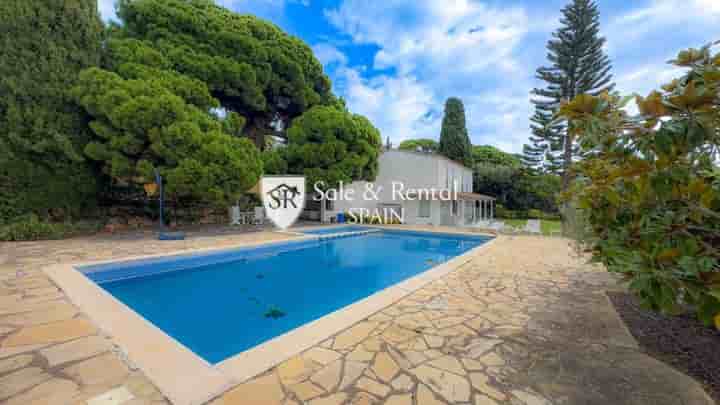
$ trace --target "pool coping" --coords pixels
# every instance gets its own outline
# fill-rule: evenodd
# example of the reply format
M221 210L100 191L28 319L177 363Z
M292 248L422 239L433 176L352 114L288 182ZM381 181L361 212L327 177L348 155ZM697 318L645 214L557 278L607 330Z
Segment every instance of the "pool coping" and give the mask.
M87 262L66 263L47 266L43 270L65 293L114 343L126 355L130 362L141 370L174 405L202 405L236 385L248 380L337 334L432 282L443 277L472 260L498 239L492 235L476 232L450 231L444 230L423 230L419 232L484 236L493 237L481 245L419 274L372 294L365 298L265 342L255 347L230 357L214 365L209 363L96 284L76 268L80 267L200 253L207 253L256 246L265 246L303 240L318 240L317 235L308 235L289 231L277 232L289 235L288 239L267 241L247 242L219 247L182 250L159 254L126 257L118 259ZM403 231L400 227L372 226ZM418 231L411 228L403 230Z

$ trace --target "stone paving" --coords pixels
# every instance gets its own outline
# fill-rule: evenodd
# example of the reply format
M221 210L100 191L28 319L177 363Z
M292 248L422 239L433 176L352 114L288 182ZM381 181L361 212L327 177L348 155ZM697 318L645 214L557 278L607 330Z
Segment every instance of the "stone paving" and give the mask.
M234 388L212 401L212 405L266 404L289 405L381 405L500 405L586 404L709 405L714 404L695 381L641 353L603 293L616 285L606 272L575 257L566 240L558 238L500 236L474 260L463 267L257 377ZM193 238L187 241L159 242L144 238L88 238L51 242L0 244L0 404L159 404L168 402L139 369L135 370L116 347L91 324L40 271L44 264L102 259L282 238L282 234L263 232L251 234Z

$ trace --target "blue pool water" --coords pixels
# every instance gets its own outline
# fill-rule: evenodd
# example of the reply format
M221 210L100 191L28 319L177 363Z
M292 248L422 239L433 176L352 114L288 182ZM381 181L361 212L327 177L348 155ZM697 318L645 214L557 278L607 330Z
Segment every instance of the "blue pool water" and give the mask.
M488 237L397 231L383 231L338 239L289 242L254 248L228 250L210 254L177 256L124 263L84 267L79 269L112 295L210 363L216 363L341 308L448 260L486 242Z
M323 235L330 234L351 232L360 231L364 231L369 230L374 228L365 227L354 225L348 225L350 226L330 227L317 229L303 230L299 231L306 234L317 235Z

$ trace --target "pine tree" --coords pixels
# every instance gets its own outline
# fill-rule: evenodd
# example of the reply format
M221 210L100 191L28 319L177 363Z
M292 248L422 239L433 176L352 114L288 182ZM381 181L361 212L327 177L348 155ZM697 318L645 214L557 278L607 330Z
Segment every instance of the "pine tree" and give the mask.
M531 139L531 144L524 148L526 160L530 163L539 162L540 149L547 151L542 160L543 171L563 173L563 189L567 188L570 180L568 168L575 159L581 158L579 149L574 139L568 137L567 126L573 124L565 122L550 125L554 116L563 100L571 100L576 96L584 93L596 95L604 91L611 91L614 87L611 71L611 62L603 50L605 39L599 35L599 12L596 3L591 0L575 0L562 9L561 26L547 43L549 66L537 68L536 78L548 83L545 88L536 88L531 92L535 97L532 101L535 107L535 113L531 119L533 135Z
M446 101L438 149L439 153L451 159L459 162L469 167L472 165L472 146L468 134L463 103L460 99L452 97Z
M72 101L68 91L76 82L80 69L99 64L103 27L98 13L96 0L1 0L0 6L0 113L0 222L31 212L39 214L65 214L83 209L86 203L93 200L95 189L95 175L83 158L83 149L87 133L87 121L81 108Z

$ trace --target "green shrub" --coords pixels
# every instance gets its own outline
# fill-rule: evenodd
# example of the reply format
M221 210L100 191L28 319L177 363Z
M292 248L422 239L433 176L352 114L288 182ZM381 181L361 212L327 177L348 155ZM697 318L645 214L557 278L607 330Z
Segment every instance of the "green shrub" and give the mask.
M621 274L629 283L629 289L639 297L647 308L673 314L694 309L701 320L720 329L720 188L720 174L716 152L720 146L720 53L711 54L711 46L681 52L673 64L688 70L684 75L645 97L636 97L639 117L628 117L624 106L631 98L622 99L616 95L602 94L598 96L582 95L562 106L560 114L572 123L570 127L584 149L592 152L590 157L578 163L574 169L583 181L574 186L570 195L584 214L592 237L586 242L596 261L600 261L611 271Z
M0 241L28 241L37 240L60 239L83 233L89 233L99 230L100 224L96 222L68 223L53 223L42 220L33 214L19 218L8 224L0 226Z
M527 218L530 219L543 219L544 217L544 213L541 211L537 209L529 209L527 213Z

